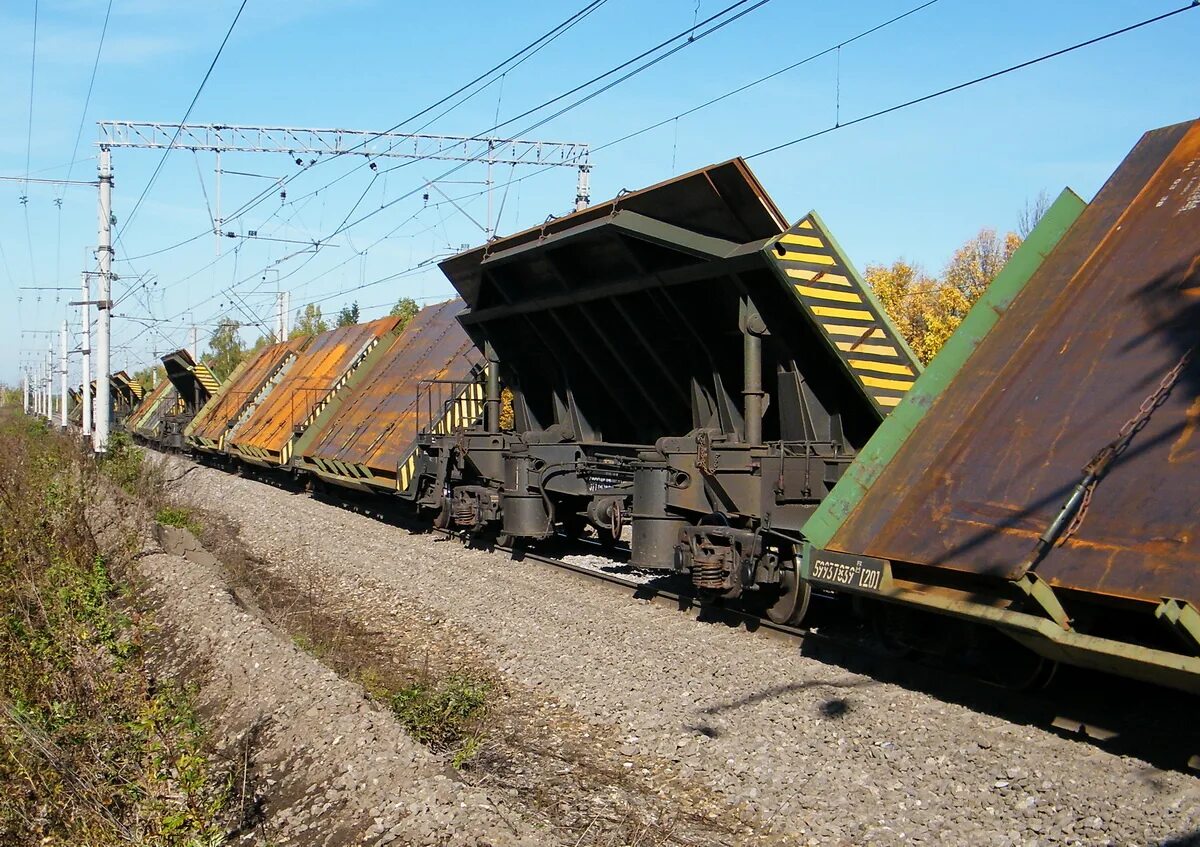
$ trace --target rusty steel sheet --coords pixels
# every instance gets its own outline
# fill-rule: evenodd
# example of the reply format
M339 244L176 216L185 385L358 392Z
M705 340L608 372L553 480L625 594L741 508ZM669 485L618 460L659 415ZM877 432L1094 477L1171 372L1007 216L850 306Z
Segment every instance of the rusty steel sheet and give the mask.
M164 380L147 393L140 405L130 414L125 423L126 429L142 438L151 439L158 437L163 416L172 412L180 399L171 382Z
M387 317L375 321L333 329L313 337L278 383L257 406L242 426L227 439L228 447L246 460L281 466L290 460L294 439L304 431L334 392L340 389L369 352L387 336L396 332L399 318Z
M1200 342L1200 120L1149 132L1144 136L1033 276L834 534L829 549L989 577L1015 579L1025 573L1037 540L1060 514L1093 460L1142 409L1151 412L1091 491L1090 503L1073 535L1067 533L1032 569L1051 586L1111 599L1155 603L1171 597L1200 606ZM1178 377L1155 406L1156 389Z
M423 380L469 381L483 367L483 359L456 319L466 306L460 298L423 308L396 339L378 353L378 359L363 366L370 370L318 419L296 446L296 461L334 482L351 482L389 489L405 488L404 470L413 454L419 424L432 424L418 407L419 388ZM481 407L482 393L478 391L474 402Z
M302 350L310 339L302 337L264 347L256 356L238 366L221 388L197 414L185 430L185 437L190 444L205 451L222 449L225 437L243 416L273 376Z

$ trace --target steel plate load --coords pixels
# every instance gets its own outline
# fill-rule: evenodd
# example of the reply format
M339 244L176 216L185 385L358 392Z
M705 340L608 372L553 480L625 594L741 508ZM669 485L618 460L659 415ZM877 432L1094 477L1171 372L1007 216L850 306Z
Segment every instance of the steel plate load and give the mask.
M398 318L390 317L363 324L341 327L318 334L297 353L295 362L279 375L278 381L249 412L242 424L232 431L225 441L226 450L242 461L266 467L282 467L290 464L296 438L304 433L326 406L341 391L372 351L386 339L390 341L397 331Z
M1048 657L1200 691L1200 350L1200 121L1147 132L1086 209L1072 194L1063 195L803 530L811 544L804 568L810 579L883 599L987 622ZM859 585L851 572L879 574Z
M294 446L294 464L326 481L349 488L400 492L411 498L414 494L417 436L420 430L455 429L475 423L483 410L482 357L456 320L465 303L459 299L424 307L400 333L379 343L350 378L344 390L332 399Z
M131 379L125 371L119 371L110 375L109 379L110 391L110 422L114 428L122 428L128 418L141 402L144 392L140 383Z
M68 420L70 424L76 427L82 427L82 386L79 388L68 388Z
M258 354L240 363L184 430L184 442L191 448L207 454L218 454L224 451L227 438L247 419L256 407L285 374L295 361L298 353L304 349L311 339L305 336L265 346Z
M125 423L125 429L138 440L161 448L165 418L176 413L181 401L175 386L171 382L164 380L148 392L138 407L130 414Z

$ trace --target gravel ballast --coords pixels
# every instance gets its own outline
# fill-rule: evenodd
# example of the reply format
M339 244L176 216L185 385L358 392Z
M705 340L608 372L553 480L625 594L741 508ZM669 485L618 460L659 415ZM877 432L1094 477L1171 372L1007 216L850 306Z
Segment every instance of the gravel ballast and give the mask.
M248 761L249 791L263 803L259 820L241 836L244 843L289 845L410 844L474 847L530 847L556 842L526 823L492 792L470 787L453 778L441 760L410 738L390 713L370 702L359 687L343 679L268 626L230 592L219 564L185 531L162 527L163 546L183 555L166 554L151 544L135 564L172 645L157 661L164 675L186 680L197 690L197 704L209 725L220 730L224 748L240 749Z
M626 791L658 795L646 814L685 802L703 818L730 817L720 832L694 828L686 843L732 843L757 839L803 844L1183 844L1200 829L1200 781L1185 773L1165 770L1030 726L1017 724L801 655L794 645L695 620L549 568L406 530L262 483L198 466L176 483L176 495L184 502L223 517L237 532L237 541L282 578L319 586L330 606L345 609L379 631L409 629L486 664L524 708L542 709L592 728L596 741L588 755L610 757L634 777ZM388 744L360 755L399 756L388 778L414 785L416 752L387 735ZM457 783L444 782L440 792L466 792L479 817L462 826L497 827L490 800ZM368 805L389 824L386 785ZM163 580L195 579L161 564ZM197 621L208 639L226 628ZM367 710L368 732L376 732L381 718ZM296 688L311 689L315 682L293 678ZM215 589L196 583L191 590L212 593ZM319 686L338 684L322 675Z

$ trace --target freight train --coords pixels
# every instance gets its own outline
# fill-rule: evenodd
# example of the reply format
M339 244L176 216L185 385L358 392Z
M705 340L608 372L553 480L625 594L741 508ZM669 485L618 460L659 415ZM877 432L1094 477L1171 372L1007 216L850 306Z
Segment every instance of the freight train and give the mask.
M240 367L202 403L193 382L171 384L190 409L173 408L185 448L212 461L273 469L314 486L347 488L406 500L440 527L532 544L563 533L626 548L635 567L687 575L698 595L753 604L776 622L799 624L815 591L853 597L852 609L872 612L909 648L946 649L923 641L917 623L932 613L1002 633L1048 661L1094 667L1200 694L1200 330L1200 120L1147 132L1090 204L1064 190L926 370L918 361L825 223L814 211L789 224L742 159L713 165L458 254L440 264L460 298L425 308L407 327L390 318L270 345ZM130 419L150 421L152 395ZM511 401L511 422L502 423L504 397Z

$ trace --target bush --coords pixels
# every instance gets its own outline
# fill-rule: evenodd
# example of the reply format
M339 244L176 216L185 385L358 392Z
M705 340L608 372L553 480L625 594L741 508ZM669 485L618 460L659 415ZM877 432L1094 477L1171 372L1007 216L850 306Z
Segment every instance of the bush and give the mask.
M83 492L98 489L93 469L69 439L9 415L0 415L0 806L0 844L118 844L188 845L221 841L227 828L220 824L229 800L228 784L204 753L204 735L185 691L155 681L142 653L148 625L88 530ZM106 472L133 464L123 449L124 458L103 461Z
M417 740L435 750L456 750L455 765L461 767L460 757L465 750L470 752L463 760L470 757L477 745L476 735L486 707L486 699L489 687L486 681L463 675L452 675L432 685L418 682L406 685L390 695L389 705L411 735Z
M143 477L144 467L144 455L127 433L117 431L110 436L107 451L99 458L100 467L104 474L128 493L136 494Z

